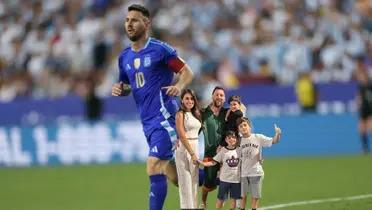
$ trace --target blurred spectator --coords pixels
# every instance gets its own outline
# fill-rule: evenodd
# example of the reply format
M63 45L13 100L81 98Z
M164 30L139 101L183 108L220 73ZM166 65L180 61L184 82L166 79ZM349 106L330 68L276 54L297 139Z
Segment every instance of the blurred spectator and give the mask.
M372 6L369 0L283 1L268 0L262 1L252 1L234 0L226 1L204 0L183 0L158 1L140 0L136 2L148 3L154 15L153 36L173 44L179 52L193 68L196 78L195 84L204 84L212 78L216 83L221 83L228 88L234 88L242 84L274 82L293 86L302 72L309 72L314 79L314 83L336 81L350 81L356 64L355 58L365 54L367 68L371 69ZM0 89L0 100L10 101L19 96L48 97L59 97L76 91L75 81L83 75L88 76L95 73L98 68L102 71L97 93L101 97L110 92L109 82L116 77L117 71L116 57L128 42L124 35L122 17L131 1L121 0L83 0L79 1L63 0L50 1L46 0L30 1L13 0L0 2L0 57L2 61L1 74L3 80L12 81L11 84L2 85ZM30 85L26 95L23 89L25 84ZM277 80L267 80L268 76Z
M317 93L316 88L311 78L310 74L306 72L307 73L301 73L296 83L296 93L298 101L302 109L302 111L309 112L314 112L316 111L317 99Z
M96 89L95 81L91 80L88 80L88 90L87 94L85 98L85 102L86 106L85 105L86 111L86 115L87 119L91 121L95 121L101 119L102 109L102 103L101 99L97 97L95 87Z
M358 97L357 102L358 100L359 114L359 131L361 139L363 153L368 155L369 149L369 141L372 137L372 81L368 74L366 67L364 63L364 57L358 57L357 61L358 61L356 66L355 73L356 80L358 81L359 91Z
M108 47L106 43L102 34L98 35L98 36L93 48L93 53L94 69L97 70L103 70L105 67L107 63L108 49Z

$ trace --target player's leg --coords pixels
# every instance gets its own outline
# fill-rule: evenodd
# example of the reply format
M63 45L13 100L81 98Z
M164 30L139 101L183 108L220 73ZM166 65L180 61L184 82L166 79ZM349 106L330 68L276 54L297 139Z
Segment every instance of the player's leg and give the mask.
M148 138L149 150L149 156L147 160L147 173L150 179L149 208L151 210L162 210L163 206L167 193L167 178L165 174L164 168L165 166L173 156L172 147L171 137L169 133L166 129L155 129Z
M176 186L178 186L178 181L177 170L175 160L173 154L177 144L179 144L175 127L175 121L173 118L169 118L169 119L164 121L161 123L162 127L161 131L164 132L158 137L165 139L165 142L161 144L164 149L164 154L162 158L160 159L165 159L170 160L165 162L164 163L162 167L164 173L167 177L169 181L170 181Z
M178 179L176 166L176 162L172 159L173 160L165 161L164 161L162 169L164 174L167 176L168 180L172 183L177 187L178 187Z
M163 207L164 202L167 194L167 179L162 170L162 165L164 160L161 160L158 158L150 156L147 160L147 173L150 179L149 208L151 210L161 210Z

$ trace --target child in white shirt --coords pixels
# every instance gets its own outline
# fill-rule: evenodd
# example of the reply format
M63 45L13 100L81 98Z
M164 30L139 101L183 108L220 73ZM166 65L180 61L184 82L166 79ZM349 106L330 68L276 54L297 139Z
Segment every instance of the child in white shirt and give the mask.
M237 120L238 129L241 136L241 140L240 144L241 152L241 190L242 196L241 205L241 209L245 209L247 193L251 193L251 206L252 210L256 210L258 207L258 203L261 196L262 181L263 179L264 173L261 162L261 153L262 147L271 147L272 144L278 143L281 135L281 129L274 124L275 133L274 137L268 137L264 135L260 134L251 133L251 123L249 119L245 118L241 118Z
M221 209L226 198L229 193L231 199L231 205L230 209L236 209L236 200L241 198L240 170L240 150L237 144L237 137L235 131L226 131L225 139L227 146L221 148L221 150L214 156L212 161L206 162L199 161L200 164L206 167L213 166L220 162L221 167L220 172L220 182L219 186L217 199L216 204L216 209Z

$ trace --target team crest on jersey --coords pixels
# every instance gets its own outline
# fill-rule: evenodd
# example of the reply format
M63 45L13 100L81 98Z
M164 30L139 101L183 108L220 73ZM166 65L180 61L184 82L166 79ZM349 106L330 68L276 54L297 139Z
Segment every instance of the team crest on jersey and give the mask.
M150 55L146 55L144 58L144 67L149 67L151 64L151 59Z
M140 58L135 58L134 61L134 66L136 69L140 69L139 68L141 64L141 62Z

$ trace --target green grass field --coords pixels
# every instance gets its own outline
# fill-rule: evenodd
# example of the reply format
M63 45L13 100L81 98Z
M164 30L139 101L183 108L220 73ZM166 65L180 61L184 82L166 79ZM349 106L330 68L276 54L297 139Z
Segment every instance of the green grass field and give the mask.
M147 210L148 179L145 173L145 164L119 165L91 166L12 168L0 168L0 210L7 210L132 210ZM278 204L294 202L369 194L372 194L372 155L367 156L329 157L305 158L266 158L264 165L266 175L263 186L263 198L261 202L262 207ZM372 197L354 200L343 200L336 202L327 202L282 208L288 210L308 210L313 209L322 210L349 209L368 210L372 209ZM171 185L164 209L169 210L179 209L178 198L178 189ZM208 199L209 209L214 209L216 194L212 192Z

